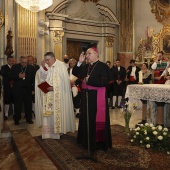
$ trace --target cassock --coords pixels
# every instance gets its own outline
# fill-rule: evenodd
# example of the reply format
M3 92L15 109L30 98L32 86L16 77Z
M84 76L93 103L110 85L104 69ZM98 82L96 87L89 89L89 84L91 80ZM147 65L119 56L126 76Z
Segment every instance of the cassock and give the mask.
M39 114L39 119L43 118L42 119L42 138L45 139L45 138L60 139L60 135L62 134L66 134L68 132L75 132L75 122L73 104L71 90L70 82L67 70L67 69L62 61L56 60L54 64L50 67L49 66L47 71L45 71L41 66L40 68L41 72L36 74L40 74L40 81L46 81L49 85L53 87L53 91L49 91L47 94L43 93L42 108L42 118ZM36 91L35 96L37 103L37 89ZM37 124L40 125L40 120L36 120ZM38 88L37 85L36 88Z
M85 147L87 147L87 110L88 108L89 122L89 126L90 132L89 136L90 142L90 150L94 151L98 149L102 149L107 150L107 149L112 147L111 133L110 124L109 110L108 106L107 99L106 87L108 86L110 79L110 71L107 65L106 64L99 61L95 62L92 66L91 64L81 65L79 68L77 65L73 68L73 72L72 73L81 80L82 80L81 103L81 114L80 114L78 131L77 142L78 144L82 144ZM84 78L89 74L89 78L87 83L83 82ZM87 103L88 100L88 105Z

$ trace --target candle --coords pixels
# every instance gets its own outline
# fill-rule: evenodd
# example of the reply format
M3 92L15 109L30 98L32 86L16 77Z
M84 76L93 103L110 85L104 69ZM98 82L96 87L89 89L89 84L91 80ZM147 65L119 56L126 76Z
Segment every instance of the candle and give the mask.
M143 75L142 71L139 71L139 83L143 83Z

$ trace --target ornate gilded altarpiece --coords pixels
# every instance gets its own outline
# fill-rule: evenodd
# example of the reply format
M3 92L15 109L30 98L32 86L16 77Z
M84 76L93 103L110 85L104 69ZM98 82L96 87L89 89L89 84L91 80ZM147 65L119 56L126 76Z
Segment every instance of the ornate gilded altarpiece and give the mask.
M159 33L155 34L153 34L152 47L153 45L153 53L155 56L157 52L161 50L162 51L168 56L169 54L170 56L170 1L168 0L150 0L150 4L152 9L151 12L154 13L157 20L159 22L163 24L163 29L161 29Z
M168 26L164 26L163 29L161 29L159 33L153 35L153 40L152 42L154 55L156 55L158 51L162 51L166 54L164 55L170 55L170 25L166 25Z
M154 29L152 28L148 28L147 33L147 38L143 40L142 39L139 41L139 45L138 47L136 57L137 55L137 61L142 62L146 60L150 62L156 55L158 51L162 51L165 53L165 57L169 57L170 55L170 0L150 0L151 10L151 12L155 14L156 20L162 24L163 24L163 27L158 33L154 34Z

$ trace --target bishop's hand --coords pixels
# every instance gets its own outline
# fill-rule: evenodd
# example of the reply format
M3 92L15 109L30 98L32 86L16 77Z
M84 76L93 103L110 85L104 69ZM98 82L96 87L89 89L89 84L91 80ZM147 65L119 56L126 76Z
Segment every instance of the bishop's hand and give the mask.
M85 60L85 56L83 51L80 55L79 60L80 64L81 63Z

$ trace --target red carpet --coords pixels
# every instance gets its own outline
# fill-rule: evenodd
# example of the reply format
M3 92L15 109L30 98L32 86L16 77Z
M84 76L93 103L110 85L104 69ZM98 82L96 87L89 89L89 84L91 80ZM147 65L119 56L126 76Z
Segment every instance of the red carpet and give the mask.
M161 152L157 152L135 146L132 146L128 139L127 135L124 132L124 127L118 125L114 125L111 127L112 133L113 148L107 152L99 150L95 152L94 156L98 159L98 162L96 163L90 160L85 159L79 160L76 159L76 156L88 153L87 151L76 143L76 133L69 133L62 136L60 140L46 139L42 141L41 136L35 138L35 139L43 149L45 152L54 163L58 169L69 170L135 170L139 169L162 170L170 170L170 156Z

